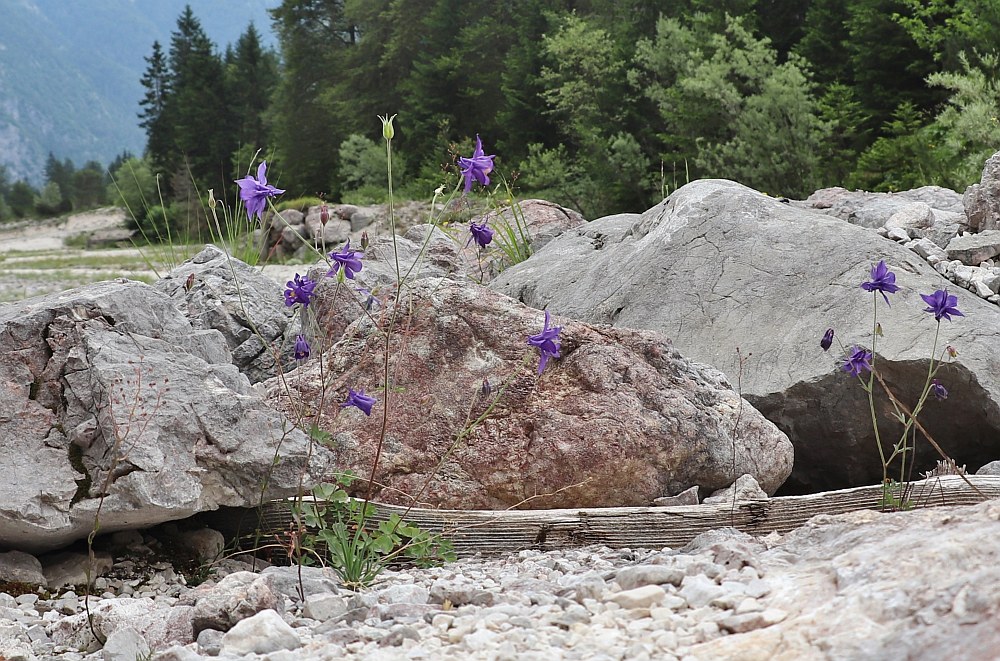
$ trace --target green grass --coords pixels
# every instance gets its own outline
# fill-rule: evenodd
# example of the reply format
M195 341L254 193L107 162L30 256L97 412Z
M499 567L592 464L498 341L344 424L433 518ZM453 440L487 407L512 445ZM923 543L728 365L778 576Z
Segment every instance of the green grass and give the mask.
M112 250L80 252L29 251L0 254L0 269L86 269L120 271L150 271L147 261L136 250ZM175 250L182 256L182 262L202 250L203 244L195 246L175 246Z

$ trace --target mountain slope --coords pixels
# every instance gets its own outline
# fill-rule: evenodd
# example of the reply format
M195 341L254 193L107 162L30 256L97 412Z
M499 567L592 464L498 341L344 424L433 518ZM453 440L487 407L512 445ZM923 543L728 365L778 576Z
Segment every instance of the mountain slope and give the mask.
M221 51L254 21L266 44L274 45L267 8L276 6L280 0L87 0L83 2L60 0L4 0L3 19L0 23L0 160L11 179L25 178L36 184L42 182L44 161L51 150L59 159L70 158L78 167L90 159L106 165L124 149L141 154L146 139L136 119L143 90L139 81L154 40L159 40L166 50L178 16L189 3L208 35Z

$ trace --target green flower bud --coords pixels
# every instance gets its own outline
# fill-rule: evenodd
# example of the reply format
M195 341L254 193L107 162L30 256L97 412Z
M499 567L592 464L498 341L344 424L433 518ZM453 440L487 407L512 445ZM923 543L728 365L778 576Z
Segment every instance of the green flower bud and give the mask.
M393 119L398 115L395 114L390 117L387 113L385 116L379 116L379 118L382 122L383 128L382 130L384 139L388 141L393 139L394 135Z

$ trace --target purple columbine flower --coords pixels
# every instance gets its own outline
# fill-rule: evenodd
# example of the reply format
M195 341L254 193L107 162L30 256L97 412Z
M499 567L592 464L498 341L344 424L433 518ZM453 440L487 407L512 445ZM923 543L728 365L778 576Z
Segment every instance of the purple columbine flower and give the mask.
M294 346L294 359L298 361L309 359L311 349L304 335L298 334Z
M887 304L890 304L886 293L894 293L898 291L900 287L895 284L896 275L888 269L883 259L876 264L872 268L870 274L871 280L860 285L862 289L871 292L881 292Z
M466 245L473 240L481 248L485 248L493 239L494 231L488 228L487 224L485 221L480 224L476 224L475 222L470 222L469 230L471 235L469 240Z
M863 371L871 372L871 367L872 353L860 346L856 346L851 348L849 355L844 360L841 367L842 370L854 376L860 376Z
M933 379L931 385L930 389L933 395L940 401L947 399L948 395L947 389L940 383L938 379Z
M376 398L364 394L364 390L355 391L349 388L349 392L347 400L339 406L343 408L354 406L362 411L366 416L370 416L373 405L377 402Z
M485 155L482 146L482 141L477 133L475 150L471 158L459 157L458 161L462 174L465 179L465 192L467 193L471 191L473 180L477 181L484 186L488 186L490 182L489 174L494 169L493 160L496 155Z
M354 279L355 274L364 268L361 261L364 255L363 251L352 251L350 248L350 240L348 240L343 249L338 252L331 252L327 255L333 264L331 269L327 274L328 277L336 275L341 268L343 268L344 274L347 279Z
M283 194L285 190L277 188L268 184L266 176L266 160L259 165L256 178L249 176L235 181L240 187L239 194L245 205L249 220L256 216L260 221L267 206L267 198Z
M285 305L290 307L299 302L304 307L308 307L316 285L308 276L301 276L296 273L293 280L286 283L287 288L284 293L285 297Z
M562 327L549 327L550 319L550 313L546 310L542 332L528 337L527 343L538 348L540 352L541 356L538 368L538 375L542 374L550 357L556 358L560 357L560 346L558 340L558 336Z
M929 312L934 314L936 320L939 321L943 318L951 321L951 315L960 316L965 316L955 307L957 304L957 296L948 294L946 290L937 290L933 294L927 295L921 294L921 298L930 306L924 309L925 312Z
M823 350L826 351L831 347L834 337L834 329L830 328L824 333L824 335L821 340L820 345Z

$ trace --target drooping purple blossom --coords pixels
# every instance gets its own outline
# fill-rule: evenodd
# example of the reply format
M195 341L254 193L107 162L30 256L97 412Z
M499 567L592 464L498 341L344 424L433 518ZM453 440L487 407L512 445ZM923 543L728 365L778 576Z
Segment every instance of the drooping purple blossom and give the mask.
M823 350L826 351L831 347L834 337L834 328L828 328L820 342L820 345Z
M850 349L849 354L845 357L841 366L842 370L854 376L860 376L863 371L871 372L871 367L872 353L864 348L859 346L855 346Z
M342 250L338 252L329 252L328 257L332 263L332 267L326 276L330 277L336 275L342 268L347 279L354 279L355 274L363 268L362 261L364 254L362 251L352 251L350 248L350 241L349 239Z
M948 294L947 290L936 290L933 294L927 295L921 294L921 297L929 306L923 310L934 314L936 320L939 321L943 318L952 321L951 316L965 316L957 308L957 296Z
M538 375L542 374L550 357L555 358L560 357L560 345L557 339L562 327L550 327L550 314L546 309L545 313L543 329L541 333L527 337L527 343L538 348L540 352L541 356L538 368Z
M311 349L304 335L298 334L294 346L294 359L298 361L309 359Z
M895 284L896 275L888 269L883 259L876 264L872 268L870 274L870 281L860 284L861 288L870 292L881 292L887 304L889 304L887 293L894 293L899 290L899 286Z
M284 293L285 297L285 305L290 307L299 302L304 307L308 307L316 285L308 276L301 276L296 273L293 280L286 283L287 288Z
M285 190L277 188L268 184L266 176L266 160L259 165L256 178L250 175L244 178L235 181L240 187L239 194L245 205L248 214L248 218L252 220L255 214L260 221L267 206L267 199L282 194Z
M466 193L470 192L474 180L487 187L490 183L489 174L494 169L493 160L496 155L485 155L482 146L482 141L477 133L475 150L471 158L459 157L458 161L462 174L465 179L465 185L464 189Z
M490 229L485 221L480 224L471 221L469 229L471 235L468 243L473 241L481 248L485 248L493 239L494 231Z
M377 402L376 398L366 395L363 390L355 391L349 388L348 398L345 402L340 404L340 408L355 407L362 411L366 416L370 416L373 405Z
M938 379L933 379L931 383L930 390L933 395L940 401L947 399L948 395L947 389L940 383Z

